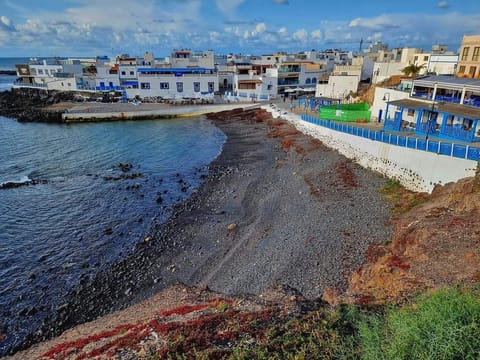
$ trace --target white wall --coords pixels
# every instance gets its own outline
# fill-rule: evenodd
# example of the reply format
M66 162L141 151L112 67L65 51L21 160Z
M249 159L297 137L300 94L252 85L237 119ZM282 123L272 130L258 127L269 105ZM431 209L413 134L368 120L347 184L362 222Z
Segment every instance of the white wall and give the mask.
M386 114L385 113L387 100L391 101L405 99L409 97L409 92L405 92L393 89L377 87L375 89L374 101L370 109L371 111L371 117L372 121L378 121L379 110L382 109L382 122L385 118ZM395 106L389 106L388 112L391 119L394 117L395 110ZM385 96L386 100L382 100Z
M436 184L444 184L457 181L466 177L474 176L477 165L476 161L457 158L419 150L415 150L404 147L396 146L340 132L304 121L298 115L291 113L285 115L269 106L261 106L265 110L271 112L274 117L280 116L294 124L299 131L319 139L327 146L337 150L343 155L353 160L362 166L397 180L409 190L421 192L431 192Z
M77 90L76 80L75 77L71 77L73 78L56 78L50 79L46 82L48 91L49 90L55 90L68 91Z
M439 75L451 75L455 74L459 58L458 54L431 54L429 60L427 67L427 72L433 72Z
M208 82L213 83L213 92L218 91L219 87L217 74L201 75L191 75L193 76L186 75L178 77L176 76L139 76L138 80L139 86L136 93L141 97L161 96L165 98L200 97L202 92L205 93L209 92ZM196 92L194 88L194 82L200 82L200 91ZM169 83L168 89L160 89L160 83ZM177 92L177 83L182 83L183 88L182 92ZM150 83L150 89L142 89L142 83ZM131 97L127 89L127 92L129 99Z
M395 62L375 62L373 69L372 82L374 84L381 82L389 78L394 75L403 75L402 71L409 63Z
M335 98L342 99L349 95L350 91L355 92L358 90L358 84L360 79L360 75L354 76L341 76L333 75L329 77L328 84L317 84L315 96L318 97L331 97Z

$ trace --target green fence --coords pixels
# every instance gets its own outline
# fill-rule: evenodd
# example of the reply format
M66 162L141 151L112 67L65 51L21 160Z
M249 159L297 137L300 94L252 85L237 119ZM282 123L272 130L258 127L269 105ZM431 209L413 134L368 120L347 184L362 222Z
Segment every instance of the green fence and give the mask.
M320 108L319 117L322 119L328 119L340 121L351 122L370 122L371 113L369 109L369 104L365 102L360 103L342 104L337 105L323 106Z

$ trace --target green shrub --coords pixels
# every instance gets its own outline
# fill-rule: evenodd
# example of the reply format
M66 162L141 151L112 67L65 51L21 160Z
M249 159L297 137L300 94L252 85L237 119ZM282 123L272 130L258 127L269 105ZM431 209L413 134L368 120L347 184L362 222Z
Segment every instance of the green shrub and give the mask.
M359 334L363 359L433 359L437 360L446 359L480 359L480 297L478 292L449 288L440 290L420 296L415 303L399 308L390 308L384 317L371 315L367 317L359 323Z

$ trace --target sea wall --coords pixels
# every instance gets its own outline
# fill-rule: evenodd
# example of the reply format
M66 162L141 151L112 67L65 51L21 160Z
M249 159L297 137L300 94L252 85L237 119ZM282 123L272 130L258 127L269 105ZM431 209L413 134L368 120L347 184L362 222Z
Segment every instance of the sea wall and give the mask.
M92 111L87 107L80 111L70 111L62 114L62 122L69 123L84 122L107 121L129 120L142 119L169 118L199 116L205 114L231 110L239 108L246 110L259 106L256 104L237 104L194 105L194 106L163 107L153 110L143 110L141 105L137 111L134 110L120 111L117 104L102 104L103 111Z
M362 166L378 172L386 176L397 180L408 189L414 191L431 193L436 184L444 184L457 181L466 177L474 176L479 162L472 160L464 159L393 145L341 132L302 120L299 115L270 106L262 106L262 108L272 113L273 117L280 117L292 123L297 129L322 141L325 145L338 151L343 155L353 160Z

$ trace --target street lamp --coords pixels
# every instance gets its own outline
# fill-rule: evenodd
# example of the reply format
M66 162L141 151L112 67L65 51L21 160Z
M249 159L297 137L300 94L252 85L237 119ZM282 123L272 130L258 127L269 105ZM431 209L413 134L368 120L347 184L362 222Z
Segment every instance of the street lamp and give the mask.
M426 136L425 140L428 141L429 134L430 132L430 128L432 127L432 123L434 119L434 111L438 110L438 105L435 100L436 99L433 99L432 104L430 111L429 118L427 122L427 129ZM436 121L436 118L435 119Z
M388 118L388 114L390 98L390 94L389 92L385 92L382 100L385 102L386 102L386 106L385 115L384 119L387 120ZM381 122L381 116L378 120L378 122Z

